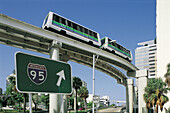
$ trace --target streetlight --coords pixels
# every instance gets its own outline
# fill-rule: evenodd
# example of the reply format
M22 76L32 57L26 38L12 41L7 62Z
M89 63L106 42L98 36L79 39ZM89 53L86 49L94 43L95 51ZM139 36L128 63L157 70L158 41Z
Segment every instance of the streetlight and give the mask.
M109 41L102 45L99 50L96 54L93 54L93 99L95 95L95 64L97 60L98 60L99 54L104 46L104 45L110 43L110 42L116 42L116 40L111 40L111 41ZM92 110L92 113L94 113L94 101L93 101L93 110ZM95 57L96 57L96 60L95 60ZM97 57L96 56L97 56Z

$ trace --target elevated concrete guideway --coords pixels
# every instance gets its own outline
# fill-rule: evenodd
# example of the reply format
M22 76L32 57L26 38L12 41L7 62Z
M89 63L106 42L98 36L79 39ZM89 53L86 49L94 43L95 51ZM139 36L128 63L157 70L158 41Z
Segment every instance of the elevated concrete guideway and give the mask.
M128 79L127 76L128 76L135 77L137 68L132 64L126 60L109 52L102 50L97 47L92 46L84 42L73 39L67 36L60 35L60 34L48 31L32 25L18 20L2 14L0 14L0 44L3 44L15 47L33 51L41 53L50 55L52 59L60 60L63 61L68 62L66 61L71 61L84 65L91 67L93 67L93 56L97 54L99 57L97 61L95 63L95 67L96 69L109 75L117 80L117 83L124 85L126 88L126 94L127 112L133 113L133 81L132 79ZM66 106L66 103L63 98L66 98L66 95L63 96L54 94L50 94L50 112L53 113L53 111L57 111L58 112L63 108L62 111L64 111L64 107L60 107L62 106L60 105ZM113 66L115 66L121 68L126 71L127 71L127 75L126 77L123 73ZM56 101L51 101L54 99ZM31 100L31 95L30 98Z
M45 30L27 23L18 20L2 14L0 14L0 43L3 44L12 46L37 52L45 54L49 54L49 52L50 46L53 40L59 41L57 42L62 44L62 46L60 49L60 54L61 60L66 61L70 60L71 61L91 67L92 67L93 55L93 54L97 54L99 50L99 48L91 46L87 44L67 37L62 35ZM117 82L126 86L126 81L127 77L121 72L112 65L114 65L119 67L127 71L127 75L130 76L134 77L135 76L135 72L137 68L129 62L122 58L103 50L99 53L99 58L96 63L96 69L105 73L111 76L117 80Z

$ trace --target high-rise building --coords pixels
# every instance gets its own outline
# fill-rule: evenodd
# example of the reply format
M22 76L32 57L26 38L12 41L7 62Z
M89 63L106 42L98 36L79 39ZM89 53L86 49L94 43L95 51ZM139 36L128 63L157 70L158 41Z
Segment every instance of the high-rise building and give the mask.
M152 41L148 41L139 43L137 44L141 47L137 47L135 50L135 63L136 67L139 67L137 68L141 70L144 69L148 69L149 73L149 77L148 75L149 78L153 78L157 77L157 48L156 41L154 40L150 40Z

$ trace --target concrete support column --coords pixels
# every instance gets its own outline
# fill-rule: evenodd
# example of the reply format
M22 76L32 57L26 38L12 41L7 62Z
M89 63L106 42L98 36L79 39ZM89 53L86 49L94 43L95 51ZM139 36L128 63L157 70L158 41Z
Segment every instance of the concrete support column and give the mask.
M134 109L134 113L137 113L138 103L138 98L137 100L138 96L138 91L136 85L134 88L134 103L133 107Z
M67 95L64 94L63 97L63 105L62 110L63 108L63 113L67 113L67 109L68 111L67 106ZM60 60L64 62L68 62L70 58L69 55L68 56L66 52L64 55L63 53L60 57Z
M146 107L146 103L144 102L143 95L145 92L144 90L147 85L148 73L148 71L146 70L138 70L136 74L137 81L138 93L138 113L142 113L142 108L145 108Z
M134 92L133 89L134 89L133 84L133 79L127 79L126 93L126 112L129 113L133 113L133 103L134 101L133 102L134 97L133 96Z
M67 113L67 95L63 95L63 107L64 105L63 110L64 108L63 112L64 111L63 113Z
M62 113L63 108L62 110L63 105L62 107L63 102L63 98L62 95L58 94L50 94L50 101L49 99L50 103L49 101L50 105L50 111L49 109L50 113ZM59 60L59 47L61 47L61 44L59 43L55 40L54 40L51 45L50 52L50 58L55 60Z

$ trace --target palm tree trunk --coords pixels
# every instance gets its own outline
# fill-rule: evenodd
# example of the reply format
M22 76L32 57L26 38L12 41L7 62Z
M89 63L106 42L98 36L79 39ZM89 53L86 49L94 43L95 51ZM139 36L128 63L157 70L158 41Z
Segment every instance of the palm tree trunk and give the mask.
M84 98L84 103L85 109L87 109L87 105L86 98Z
M23 94L24 98L24 105L23 112L25 113L26 107L26 94L25 93Z
M20 101L19 103L19 113L20 111Z
M77 113L77 88L76 90L76 113Z

